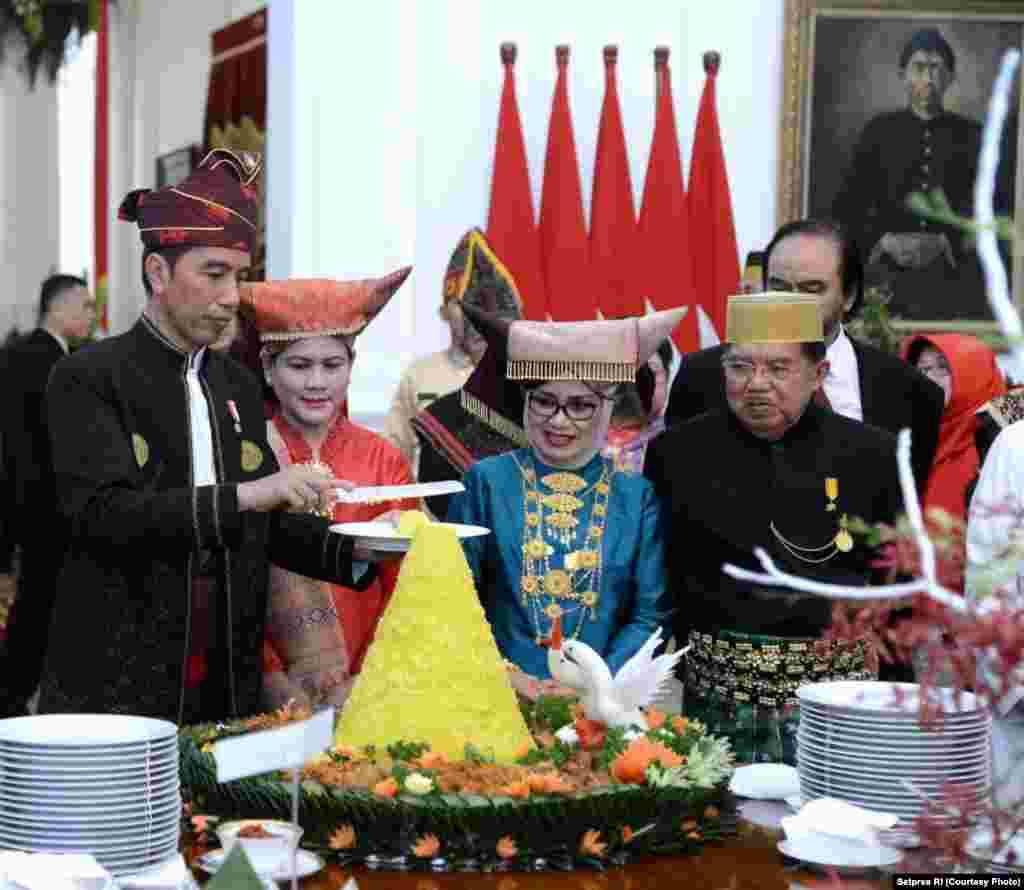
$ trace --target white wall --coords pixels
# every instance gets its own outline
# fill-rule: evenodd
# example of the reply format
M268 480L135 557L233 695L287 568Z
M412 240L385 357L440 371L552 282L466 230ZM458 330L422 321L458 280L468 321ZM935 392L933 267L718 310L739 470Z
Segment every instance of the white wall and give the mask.
M0 232L0 338L14 325L23 331L34 327L41 282L59 265L57 92L43 71L39 73L33 91L21 67L22 55L11 46L0 69Z
M69 54L68 62L59 73L57 97L58 107L60 271L84 276L91 284L95 284L94 209L95 193L94 178L95 140L92 136L95 126L96 33L85 37Z
M377 275L411 262L416 271L392 304L362 336L352 388L353 412L366 422L378 423L402 368L413 356L444 347L447 337L437 315L442 274L457 239L468 226L485 224L502 74L498 44L509 39L518 42L517 85L537 208L555 72L554 46L571 44L570 95L585 198L589 196L604 77L602 46L618 43L620 93L637 202L642 189L654 118L653 47L669 45L680 141L687 166L696 111L703 84L702 52L715 48L723 54L718 106L731 184L740 254L764 243L773 230L781 59L782 0L726 0L714 6L695 0L635 0L627 5L600 0L524 0L516 4L482 4L465 0L385 0L355 5L334 0L270 0L270 55L268 125L268 260L272 276L327 275L343 278ZM111 220L126 190L153 185L156 156L201 140L212 31L265 5L257 0L188 0L189 15L181 15L181 4L141 3L113 6ZM114 333L129 327L142 307L138 237L132 226L114 221L111 232L111 320Z
M117 207L129 189L155 186L156 157L193 143L204 144L203 126L211 57L210 42L212 32L267 5L265 0L179 0L173 3L161 2L123 3L111 6L111 117L110 240L111 332L117 333L131 326L145 302L140 278L141 246L136 226L116 221Z
M684 164L688 158L698 101L703 85L702 52L713 48L723 52L718 104L741 254L764 243L773 232L781 57L782 0L730 0L717 4L636 0L628 4L589 0L525 0L516 4L480 4L458 0L379 0L358 10L334 0L270 0L269 261L272 276L323 274L346 278L382 273L410 261L416 271L393 303L363 335L351 396L355 415L382 412L401 367L413 356L443 346L446 336L437 318L441 278L450 253L465 228L486 223L491 163L502 77L498 48L503 39L518 42L517 85L537 210L555 70L554 46L562 41L572 46L570 93L584 192L589 200L597 127L604 86L603 44L618 43L620 93L637 201L642 188L654 119L653 47L662 43L672 47L673 85Z

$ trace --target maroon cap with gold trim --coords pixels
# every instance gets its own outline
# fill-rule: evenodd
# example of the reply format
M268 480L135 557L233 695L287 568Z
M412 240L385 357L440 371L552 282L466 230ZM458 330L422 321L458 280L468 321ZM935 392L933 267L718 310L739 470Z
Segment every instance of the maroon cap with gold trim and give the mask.
M120 204L119 219L138 223L143 245L152 248L179 246L194 247L224 247L253 253L257 232L257 196L254 184L262 169L262 157L255 153L216 148L209 153L189 176L178 185L155 190L140 189L130 192Z

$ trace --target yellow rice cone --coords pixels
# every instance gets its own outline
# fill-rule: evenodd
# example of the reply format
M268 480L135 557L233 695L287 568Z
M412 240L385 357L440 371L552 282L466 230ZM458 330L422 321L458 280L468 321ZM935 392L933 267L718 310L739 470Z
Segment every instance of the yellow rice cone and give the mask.
M434 524L419 528L404 559L392 598L384 613L337 728L336 744L358 748L372 744L380 750L397 741L422 742L451 759L462 759L467 742L501 762L512 762L514 754L532 741L480 602L461 546L454 529Z

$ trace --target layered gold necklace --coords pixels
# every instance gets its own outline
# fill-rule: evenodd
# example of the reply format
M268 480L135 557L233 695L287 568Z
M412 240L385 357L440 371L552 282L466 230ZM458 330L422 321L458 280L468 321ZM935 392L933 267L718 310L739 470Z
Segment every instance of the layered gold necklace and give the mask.
M532 467L524 467L513 454L522 476L524 488L524 529L522 553L521 592L523 605L529 610L539 646L542 639L542 613L550 621L576 610L580 614L570 638L578 638L585 620L595 617L600 594L603 537L607 518L613 468L609 460L604 460L601 474L597 482L589 488L585 479L574 473L563 471L548 474L539 479ZM581 522L577 515L591 494L593 499L589 522L580 542Z
M839 518L839 527L834 536L818 547L802 547L784 537L771 520L769 524L771 532L788 553L798 560L811 565L821 564L830 560L838 554L850 552L854 545L854 540L849 530L849 519L845 513ZM839 492L838 478L833 477L825 478L826 512L836 512Z

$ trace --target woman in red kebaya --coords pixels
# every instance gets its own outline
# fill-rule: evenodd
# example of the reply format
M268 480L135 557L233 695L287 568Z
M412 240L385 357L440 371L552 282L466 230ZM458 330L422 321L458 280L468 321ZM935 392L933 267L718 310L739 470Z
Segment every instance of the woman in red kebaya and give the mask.
M355 354L354 341L407 277L408 269L382 279L354 282L307 280L256 283L243 288L242 309L260 334L262 370L277 401L266 434L280 466L308 463L325 465L325 471L361 486L411 484L413 480L403 455L382 437L351 422L347 416L347 396ZM332 704L340 707L346 700L394 585L396 568L382 565L379 578L361 594L273 567L271 575L267 633L264 649L264 689L267 707L276 708L292 700L299 704ZM346 505L333 500L318 507L337 522L369 521L391 511L417 507L412 501Z

